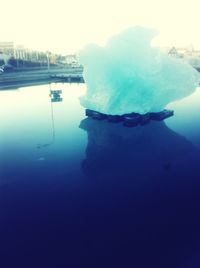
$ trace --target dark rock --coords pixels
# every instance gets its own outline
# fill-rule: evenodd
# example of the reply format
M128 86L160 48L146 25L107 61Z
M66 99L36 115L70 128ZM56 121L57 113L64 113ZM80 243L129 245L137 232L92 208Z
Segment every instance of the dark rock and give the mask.
M89 117L92 117L95 111L88 109L85 110L85 115Z
M174 115L174 111L165 109L166 110L164 110L160 112L151 112L150 114L151 120L155 120L160 121L165 119Z
M148 124L150 122L151 118L150 117L150 113L146 113L146 114L141 115L140 120L140 124L143 125Z
M93 112L92 118L96 120L103 120L107 118L107 116L108 115L97 112Z
M123 116L115 115L108 115L107 118L109 122L116 123L124 121L123 120Z
M140 122L141 117L138 113L137 115L131 116L126 116L122 117L124 118L124 126L131 127L137 126Z
M138 113L130 113L122 115L109 115L98 112L93 110L87 109L85 111L85 115L92 118L96 120L102 120L106 119L110 122L115 123L123 122L123 125L129 127L133 127L139 125L137 124L143 125L147 124L151 121L149 120L155 120L160 121L172 116L173 116L174 112L171 110L166 110L166 109L160 112L155 112L147 113L142 115Z

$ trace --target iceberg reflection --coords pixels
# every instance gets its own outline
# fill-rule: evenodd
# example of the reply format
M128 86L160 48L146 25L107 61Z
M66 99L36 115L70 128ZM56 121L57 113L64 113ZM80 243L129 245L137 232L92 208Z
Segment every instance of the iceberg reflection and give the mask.
M98 219L101 224L102 233L98 243L102 243L106 241L104 250L112 249L115 258L115 262L128 268L130 263L140 267L146 267L154 262L154 267L187 267L187 263L195 252L197 244L200 240L199 226L195 223L200 222L197 212L199 205L199 194L200 186L199 177L200 171L199 164L200 154L194 145L168 128L164 122L153 122L146 126L127 129L121 125L112 124L105 121L98 121L88 118L81 122L80 127L88 132L88 144L85 152L86 156L82 163L82 170L87 178L87 184L91 185L92 192L87 195L87 202L97 209ZM94 202L94 198L99 202Z

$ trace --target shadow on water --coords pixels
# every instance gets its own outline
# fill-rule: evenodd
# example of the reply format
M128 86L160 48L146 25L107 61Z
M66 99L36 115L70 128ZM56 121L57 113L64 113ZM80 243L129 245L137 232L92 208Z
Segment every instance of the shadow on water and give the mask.
M88 143L86 151L86 158L81 165L85 175L99 177L112 175L111 176L130 178L136 177L139 179L148 179L152 177L175 178L177 179L180 174L181 180L186 179L188 175L191 175L190 171L198 168L198 158L199 150L190 142L182 136L169 129L164 122L152 122L146 126L131 128L127 128L119 124L114 124L103 121L101 122L87 118L81 122L80 127L88 132ZM195 177L194 171L192 176Z
M98 225L96 242L92 247L97 249L91 253L96 255L100 247L107 256L107 260L111 264L105 267L113 267L118 264L122 267L190 267L193 258L200 264L200 260L196 254L200 248L200 233L199 229L200 219L198 212L200 205L199 193L200 187L199 178L200 174L199 161L200 157L199 150L190 142L167 127L164 122L154 122L142 127L126 128L118 124L114 124L103 121L97 121L87 118L81 122L80 127L88 133L88 144L86 150L86 157L82 163L82 169L92 187L93 193L88 195L92 208L96 210L93 228Z

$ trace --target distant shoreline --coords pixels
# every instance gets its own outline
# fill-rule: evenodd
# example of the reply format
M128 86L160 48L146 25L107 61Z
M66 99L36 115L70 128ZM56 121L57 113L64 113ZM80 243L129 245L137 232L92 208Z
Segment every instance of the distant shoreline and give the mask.
M0 75L0 90L14 89L16 88L29 86L36 85L40 85L55 82L76 82L76 79L69 79L71 75L74 78L82 76L82 70L77 68L71 69L73 68L65 68L67 69L61 68L57 68L53 69L53 68L50 70L44 69L30 70L16 71L12 72L4 73Z
M23 82L22 81L20 82L8 83L4 84L0 84L0 91L7 90L17 89L19 88L31 86L44 85L55 81L47 80L38 80L40 81L35 80Z
M43 85L49 83L57 82L79 83L83 83L83 77L81 80L83 69L81 68L52 68L49 70L45 69L31 68L30 69L26 68L28 69L18 70L1 74L0 75L0 90L16 89L22 87L38 85ZM200 72L200 68L196 68L196 70Z

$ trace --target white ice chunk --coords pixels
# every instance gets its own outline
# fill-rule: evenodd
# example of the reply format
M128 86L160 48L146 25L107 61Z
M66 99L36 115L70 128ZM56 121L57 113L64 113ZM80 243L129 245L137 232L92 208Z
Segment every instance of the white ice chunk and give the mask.
M133 112L137 112L143 114L147 112L156 112L162 110L169 103L187 96L194 92L200 80L200 75L195 69L181 59L173 58L163 53L157 48L151 47L151 39L157 35L156 30L143 28L138 26L133 28L128 29L113 37L108 42L104 48L94 44L89 45L80 52L79 58L84 67L84 78L87 88L86 96L81 97L81 104L86 108L109 114L121 114Z

